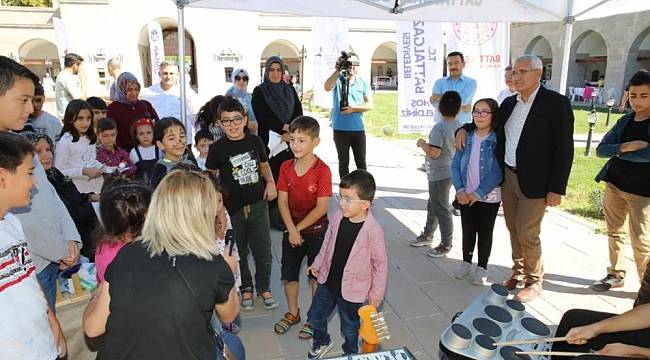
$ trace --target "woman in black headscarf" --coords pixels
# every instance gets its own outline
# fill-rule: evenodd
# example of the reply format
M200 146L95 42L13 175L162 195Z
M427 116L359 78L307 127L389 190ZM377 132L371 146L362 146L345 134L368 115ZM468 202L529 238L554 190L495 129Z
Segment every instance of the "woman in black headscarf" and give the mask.
M297 117L303 115L302 106L297 94L293 86L283 81L284 62L279 56L272 56L266 62L263 82L254 89L252 97L252 107L259 125L258 134L266 145L269 153L269 162L274 178L277 183L281 164L285 161L295 157L288 146L289 138L288 128L290 122ZM273 201L269 207L271 225L278 229L285 229L277 208L277 201ZM272 140L269 147L269 138L281 136L281 141L287 143L286 149L277 154L271 147L278 142Z
M297 117L303 115L301 103L293 86L282 81L284 66L283 60L280 57L272 56L266 62L263 82L254 89L252 97L252 106L259 125L258 134L267 146L267 152L269 149L269 137L278 135L282 136L282 140L288 143L288 126L291 121ZM293 158L293 154L287 145L287 149L278 154L271 157L269 161L273 174L275 180L277 181L279 173L280 165L287 160ZM273 132L276 134L269 134Z

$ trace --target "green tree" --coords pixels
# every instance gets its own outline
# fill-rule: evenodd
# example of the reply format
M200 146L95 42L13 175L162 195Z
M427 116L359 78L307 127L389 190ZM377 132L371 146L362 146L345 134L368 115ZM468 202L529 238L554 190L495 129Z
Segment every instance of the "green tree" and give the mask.
M52 0L0 0L0 4L7 6L15 6L36 7L52 7Z

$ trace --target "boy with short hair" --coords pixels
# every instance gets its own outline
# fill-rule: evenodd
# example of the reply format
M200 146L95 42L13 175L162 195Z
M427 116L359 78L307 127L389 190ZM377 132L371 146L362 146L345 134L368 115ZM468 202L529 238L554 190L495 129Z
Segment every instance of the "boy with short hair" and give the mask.
M275 333L285 334L292 325L300 323L300 313L298 305L299 277L303 258L307 256L307 265L311 266L321 247L328 224L327 213L329 200L332 194L331 171L327 164L315 155L313 151L320 141L319 135L320 127L318 121L308 116L300 116L289 124L290 146L295 158L284 162L281 166L277 184L279 212L287 229L283 234L282 247L282 278L289 311L274 326ZM313 331L306 322L299 333L299 339L310 339ZM313 295L317 286L314 276L309 276Z
M341 325L341 332L345 339L342 350L346 354L358 353L358 336L360 321L357 311L365 303L378 307L384 299L387 282L387 255L382 228L369 210L373 200L376 187L374 179L370 173L364 170L355 170L341 179L338 199L340 210L332 217L320 251L308 271L317 278L318 286L308 313L308 322L313 329L313 343L307 359L321 359L332 347L333 343L327 331L328 318L337 306Z
M199 155L196 159L198 165L202 170L206 170L206 166L205 166L210 146L214 143L214 139L212 135L209 130L204 129L200 129L195 135L194 140L195 147L199 151Z
M36 181L34 174L34 147L26 138L7 132L0 132L0 265L0 319L0 359L54 359L65 356L66 350L65 340L59 324L53 313L49 308L36 276L36 268L31 258L21 224L17 217L8 212L10 208L29 206L31 190Z
M37 157L34 155L34 174L37 180L32 196L31 206L12 209L12 213L18 217L22 224L30 250L30 254L38 272L37 277L45 293L51 309L55 310L56 278L59 270L75 265L79 259L81 240L79 234L73 221L51 183L49 181ZM29 69L9 58L0 55L0 132L18 131L24 127L28 117L33 111L32 99L38 79Z
M629 84L629 102L633 111L619 119L603 138L596 150L598 157L610 158L596 177L596 181L606 181L603 197L603 210L606 222L608 236L610 265L607 269L606 277L593 284L592 289L598 291L605 291L623 286L626 273L623 251L625 244L625 222L628 217L629 236L640 281L643 277L650 260L650 93L650 72L642 70L631 77Z
M454 133L461 125L456 119L461 107L461 95L455 91L446 91L440 99L438 109L443 119L435 124L429 134L429 141L422 139L417 139L417 146L422 149L426 156L429 193L426 224L422 232L410 245L415 247L428 246L432 244L434 231L440 225L441 243L426 254L432 257L444 257L451 251L453 234L453 222L449 202L449 194L451 186L451 162L455 152L454 143Z
M217 174L228 195L223 201L230 215L235 234L236 243L240 253L240 262L242 282L241 290L242 294L241 310L253 310L253 283L247 260L250 247L255 263L255 290L268 311L275 308L279 305L273 298L270 288L271 265L272 261L268 202L277 197L277 192L266 152L266 147L259 137L244 132L246 122L241 102L227 97L218 107L217 118L225 135L210 147L206 162L206 169Z
M32 102L34 110L32 114L30 114L27 126L31 126L34 132L47 135L54 141L58 140L59 136L61 135L62 125L61 121L56 117L48 112L43 110L45 99L44 89L42 85L36 83L34 97L32 98Z

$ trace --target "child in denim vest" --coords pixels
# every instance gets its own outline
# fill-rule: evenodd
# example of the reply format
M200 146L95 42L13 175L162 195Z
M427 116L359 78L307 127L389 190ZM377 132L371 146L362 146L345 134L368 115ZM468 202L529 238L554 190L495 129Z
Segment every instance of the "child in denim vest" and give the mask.
M485 285L487 278L487 264L491 251L493 230L501 199L500 184L502 180L502 171L495 152L497 140L496 131L499 125L497 121L499 105L493 98L479 99L475 104L473 110L473 121L476 128L467 134L467 142L465 148L456 151L451 164L452 181L460 207L463 236L462 248L463 254L463 261L454 276L462 279L472 274L472 283L476 285ZM477 240L478 235L478 265L472 273L472 260Z

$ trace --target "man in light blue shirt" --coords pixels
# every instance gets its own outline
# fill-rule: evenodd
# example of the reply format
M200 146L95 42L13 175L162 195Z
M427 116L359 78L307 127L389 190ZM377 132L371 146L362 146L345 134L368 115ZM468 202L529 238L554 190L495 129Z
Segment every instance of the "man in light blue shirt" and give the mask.
M344 109L340 108L342 82L341 65L345 60L342 56L337 62L336 68L326 81L324 87L327 92L332 91L333 95L332 122L333 133L339 161L339 174L341 178L349 173L349 151L352 150L357 169L366 169L366 140L364 124L364 113L371 110L373 106L371 93L367 82L357 76L359 63L357 55L351 53L348 61L351 63L347 73L347 79L349 83L348 101L350 105Z
M461 124L470 123L472 120L471 113L472 107L472 103L476 90L477 84L476 80L462 74L462 71L465 65L463 53L459 52L452 52L447 55L447 70L448 76L439 79L435 82L430 99L431 103L437 108L441 96L447 91L455 91L459 93L461 97L461 108L456 120ZM434 121L437 123L441 120L440 112L436 110Z

